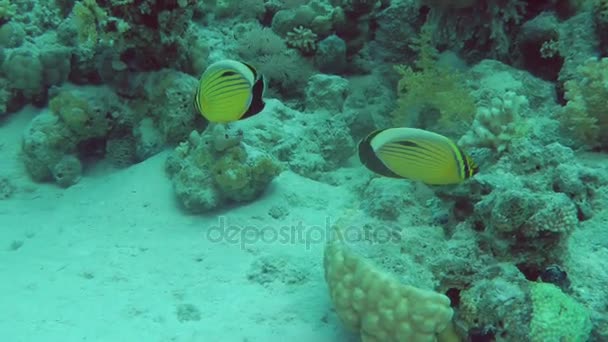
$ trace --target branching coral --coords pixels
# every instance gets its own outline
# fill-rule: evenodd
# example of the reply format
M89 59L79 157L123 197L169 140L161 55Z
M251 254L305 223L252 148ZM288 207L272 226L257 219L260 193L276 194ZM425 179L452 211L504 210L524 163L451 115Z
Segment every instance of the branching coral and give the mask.
M606 98L608 98L608 58L596 59L594 58L589 60L577 69L578 77L564 83L565 91L565 97L568 101L565 107L563 107L558 117L561 122L563 127L577 140L591 146L595 146L608 147L608 135L600 133L608 131L608 113L606 110Z
M508 144L513 138L523 135L522 133L525 128L524 121L521 115L521 111L528 105L528 101L526 97L519 95L511 91L507 91L502 98L494 97L488 107L479 107L470 131L460 139L459 144L466 146L489 147L501 153L507 148Z
M287 33L286 39L287 45L298 49L304 53L311 53L315 51L317 46L316 47L317 35L311 29L300 26L295 28L291 31Z
M443 128L461 125L470 123L475 109L474 101L464 85L462 75L439 66L415 72L411 67L399 66L395 69L401 76L398 86L398 109L393 113L394 123L401 126L415 124L434 124L430 122L423 122L419 112L430 108L439 111L440 116L437 123Z
M406 66L396 66L396 70L401 76L397 90L398 97L397 108L392 114L394 124L400 126L414 126L424 128L436 128L427 126L439 125L438 129L447 133L454 133L453 130L458 131L460 127L467 127L472 120L475 109L475 104L464 79L463 75L456 71L437 63L437 52L432 44L429 27L423 27L419 37L416 41L415 48L419 55L414 67ZM429 115L428 111L435 110L439 112L439 117ZM435 118L437 122L429 122L429 118Z

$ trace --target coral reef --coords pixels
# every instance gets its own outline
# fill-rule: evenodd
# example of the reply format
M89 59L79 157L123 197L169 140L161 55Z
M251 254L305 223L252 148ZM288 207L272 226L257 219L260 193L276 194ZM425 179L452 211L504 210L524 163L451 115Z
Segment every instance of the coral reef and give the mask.
M523 24L517 38L517 42L519 58L518 63L524 69L528 70L535 75L541 78L553 81L557 80L561 69L564 63L564 58L562 54L567 55L567 50L561 46L559 26L559 20L555 14L551 13L541 13L536 17L528 21Z
M305 105L307 111L320 111L341 112L343 109L344 102L349 93L349 83L347 79L337 76L318 74L309 78L306 90Z
M43 112L33 119L23 136L22 149L22 157L29 175L36 181L45 181L54 180L60 185L66 187L74 184L79 180L82 169L81 158L95 157L98 153L102 155L104 150L100 151L92 146L104 146L110 135L118 134L120 127L114 125L114 115L128 115L126 109L115 94L106 88L98 88L95 96L89 91L65 88L59 91L49 102L50 112Z
M196 111L192 105L193 101L194 91L198 85L198 80L187 74L168 69L164 69L160 71L149 73L144 82L143 100L138 101L137 108L143 110L154 120L158 129L161 133L164 142L173 145L178 143L186 139L191 131L202 127L202 118Z
M467 330L492 339L499 336L502 341L517 340L528 340L530 331L529 320L533 313L527 288L528 283L521 273L514 266L506 264L500 264L483 270L485 277L480 279L460 293L459 314L459 321L468 328Z
M345 115L337 115L331 108L342 108L346 97L344 80L339 77L328 77L320 74L309 84L322 87L319 91L307 90L314 97L307 103L315 109L319 100L326 105L328 110L323 109L313 112L300 112L288 107L276 100L268 100L263 115L255 118L234 123L233 127L240 129L245 133L243 139L248 145L257 147L271 154L287 168L303 176L315 179L319 179L345 165L348 159L354 155L355 147ZM336 85L329 85L327 81L337 81ZM321 93L320 98L315 95Z
M475 102L469 91L464 84L464 79L460 72L452 68L437 63L437 51L433 48L428 30L424 30L417 44L419 55L415 68L408 66L397 66L396 70L401 78L397 85L398 103L398 108L392 113L394 126L414 126L450 134L462 133L461 127L469 124L475 111Z
M453 314L449 298L439 293L402 284L390 274L378 269L349 250L338 241L331 241L326 247L324 257L325 278L337 313L341 320L349 329L359 332L363 341L402 341L406 340L419 341L458 341L451 322Z
M6 56L2 64L2 73L6 79L9 88L12 94L12 99L6 102L17 101L21 101L20 108L26 100L38 104L47 100L47 91L49 87L61 84L67 80L70 69L70 59L71 53L70 49L52 42L47 42L43 49L36 44L28 43L19 44L20 45L7 51Z
M384 178L373 178L367 185L362 196L364 199L361 204L364 210L372 216L385 220L397 220L402 213L401 209L408 204L416 204L409 201L402 194L411 192L411 184ZM410 211L414 210L415 206L408 206Z
M549 263L561 261L559 256L563 247L563 243L572 231L578 227L577 209L574 203L564 193L554 193L540 194L529 190L497 189L475 205L475 213L478 217L477 224L487 228L488 239L487 244L491 246L492 250L495 255L512 261L517 264L525 264L529 267L540 267Z
M580 341L584 341L589 339L592 327L591 324L589 311L582 305L565 294L557 287L553 285L544 283L531 283L530 295L533 305L533 317L530 323L530 341L537 341L563 340Z
M335 35L331 35L319 42L314 62L316 66L321 72L330 73L342 73L347 69L346 44L342 39Z
M165 66L179 64L180 60L178 53L182 52L185 56L189 56L189 50L181 47L185 47L189 34L190 21L195 11L199 9L195 1L182 1L162 3L157 3L153 1L144 1L128 4L110 1L98 2L90 0L75 2L72 12L75 27L79 40L93 49L101 47L111 47L115 52L115 58L123 62L146 70L159 69Z
M269 28L262 27L258 24L251 24L236 31L234 36L236 55L241 59L249 62L256 66L256 68L268 78L269 85L269 89L278 89L273 95L278 96L282 95L287 97L291 97L295 94L301 94L309 77L312 75L314 70L311 62L301 56L298 50L288 47L287 42L278 34Z
M478 282L470 288L462 292L460 297L461 319L485 332L486 336L495 336L502 340L556 341L560 340L579 341L589 341L591 330L591 324L588 310L553 284L538 282L529 282L519 275L517 269L511 268L505 265L489 270L491 276Z
M498 0L491 0L486 2L470 1L425 1L430 8L426 24L431 28L435 41L439 44L446 44L450 48L470 55L469 58L475 59L474 53L483 51L486 56L497 58L506 58L509 52L513 35L512 27L520 24L526 11L526 3L522 1Z
M174 144L186 138L191 130L201 127L202 119L194 113L191 90L197 85L196 79L184 73L165 70L145 74L138 82L143 82L142 99L132 100L121 98L109 87L95 88L73 88L68 86L56 89L49 102L52 118L47 114L40 114L44 119L34 119L30 128L25 134L23 148L26 167L33 179L37 181L51 180L50 173L63 155L69 154L79 159L95 156L105 156L110 162L119 167L124 167L143 160L158 152L167 144ZM56 181L65 186L70 184L55 177ZM75 183L80 177L75 177L71 183ZM44 131L45 137L37 137Z
M325 248L324 267L330 298L342 323L368 341L428 340L433 341L480 340L513 341L608 341L606 249L608 182L605 152L608 148L606 101L608 97L608 1L434 0L338 0L164 1L142 0L14 1L0 0L0 123L9 122L9 115L33 104L38 111L23 133L20 156L27 172L34 181L51 181L64 188L76 184L94 161L102 159L122 169L172 147L165 165L179 203L189 212L203 214L260 199L282 170L352 190L356 224L347 231L359 233L357 243L333 240ZM373 130L397 125L429 129L449 136L472 155L481 170L473 178L453 187L430 187L400 179L381 178L362 169L356 159L356 142ZM191 105L201 74L209 64L229 57L253 65L268 80L263 113L228 125L208 125ZM276 281L294 286L315 278L283 257L257 259L246 278L269 288ZM283 220L295 211L289 202L265 209L272 220ZM181 321L202 320L195 306L181 303L176 312ZM15 194L13 178L0 177L0 200Z
M604 147L608 147L608 139L605 134L600 134L608 129L608 116L604 108L605 99L608 95L608 58L596 59L594 58L587 61L577 69L577 73L576 78L566 81L564 85L565 89L565 97L568 102L558 116L565 130L581 143L586 144L591 147L599 146Z
M529 103L525 96L518 95L512 91L508 91L500 98L497 97L492 99L488 107L478 107L472 126L471 130L460 139L458 143L463 146L469 146L486 147L491 148L502 154L507 147L507 144L514 138L524 135L524 131L525 127L522 123L522 119L520 111Z
M227 203L251 201L261 196L272 180L280 171L280 167L271 156L257 149L242 142L242 131L226 129L222 126L215 126L203 135L193 131L187 141L181 143L167 160L166 169L169 176L172 180L177 197L186 210L196 213L202 213L218 209Z
M23 151L23 158L27 172L35 181L46 181L52 179L52 170L65 155L74 152L76 148L76 143L71 136L71 133L65 124L61 122L59 117L49 113L37 115L32 121L24 134L22 147Z

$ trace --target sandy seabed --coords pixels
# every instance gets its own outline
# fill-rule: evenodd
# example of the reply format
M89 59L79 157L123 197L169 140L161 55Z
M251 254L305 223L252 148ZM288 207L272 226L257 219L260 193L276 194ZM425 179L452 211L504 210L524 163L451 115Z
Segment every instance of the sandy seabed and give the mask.
M264 227L267 233L295 223L324 228L326 220L341 212L349 197L345 189L315 182L289 172L280 175L261 200L211 215L189 215L180 208L174 196L171 184L163 170L166 152L126 169L116 170L99 163L86 171L83 179L76 185L64 190L52 184L34 184L26 176L18 157L22 131L37 111L29 108L13 115L0 126L0 176L8 177L17 189L13 196L0 202L0 329L3 341L250 341L347 341L355 339L344 331L332 310L323 275L322 261L323 243L318 239L306 241L295 238L288 242L268 235L263 239L222 236L218 228L221 221L242 227ZM278 220L268 213L278 207L287 209Z

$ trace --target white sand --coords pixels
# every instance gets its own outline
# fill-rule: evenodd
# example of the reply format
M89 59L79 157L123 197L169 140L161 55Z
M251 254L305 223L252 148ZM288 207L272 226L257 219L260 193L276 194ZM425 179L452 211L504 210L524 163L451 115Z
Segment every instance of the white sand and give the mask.
M3 341L273 341L348 341L354 338L344 331L331 309L322 271L322 243L315 243L307 249L302 243L256 242L242 246L238 243L210 241L206 234L219 219L215 216L194 216L185 214L178 206L163 168L165 153L127 169L108 171L101 166L88 171L80 183L68 189L61 189L51 184L34 184L24 175L17 157L21 133L35 112L30 109L14 115L0 127L0 177L8 175L18 188L18 192L8 200L0 200L0 330ZM230 209L220 214L232 223L276 227L295 224L300 220L307 226L314 224L324 225L325 218L339 216L348 197L345 190L314 182L286 172L276 179L264 198L251 204ZM272 205L282 205L289 209L287 216L277 220L267 214ZM261 260L266 260L278 269L255 267ZM192 314L178 315L179 308Z

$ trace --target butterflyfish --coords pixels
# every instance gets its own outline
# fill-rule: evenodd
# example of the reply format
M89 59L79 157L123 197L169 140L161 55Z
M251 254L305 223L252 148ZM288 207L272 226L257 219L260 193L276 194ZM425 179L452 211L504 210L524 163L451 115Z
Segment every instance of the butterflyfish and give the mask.
M260 113L265 107L263 96L266 88L266 79L250 64L233 60L221 60L208 66L201 76L194 100L194 105L200 114L210 122L223 123L240 120Z
M478 173L478 167L472 158L467 154L450 139L437 133L420 129L402 127L404 128L391 128L374 131L359 142L358 151L360 160L369 170L383 176L395 178L404 178L425 183L431 185L441 185L458 184Z

